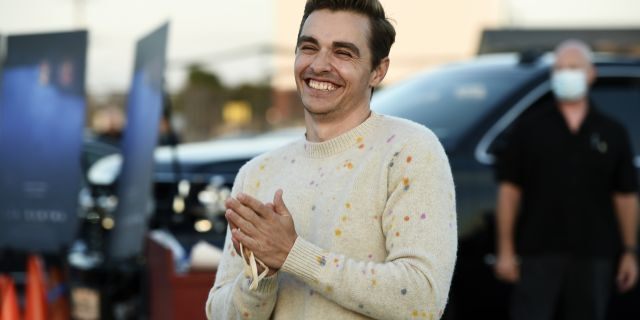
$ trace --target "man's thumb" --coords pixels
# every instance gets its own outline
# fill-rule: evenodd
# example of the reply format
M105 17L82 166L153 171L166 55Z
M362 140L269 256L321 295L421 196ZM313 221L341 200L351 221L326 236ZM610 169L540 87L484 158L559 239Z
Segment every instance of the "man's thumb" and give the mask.
M283 189L278 189L275 194L274 197L274 204L275 210L278 214L283 215L289 215L288 210L285 205L282 197L283 193Z

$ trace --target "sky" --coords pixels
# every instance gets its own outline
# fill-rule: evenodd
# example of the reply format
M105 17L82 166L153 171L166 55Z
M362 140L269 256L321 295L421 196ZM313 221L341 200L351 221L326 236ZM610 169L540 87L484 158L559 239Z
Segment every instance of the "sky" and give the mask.
M18 34L89 29L90 34L88 56L87 85L89 93L98 97L114 92L126 92L130 84L136 41L166 21L171 23L169 35L167 81L170 92L176 92L184 83L187 63L200 62L208 69L217 73L227 85L236 85L241 83L263 81L285 69L287 80L290 67L275 63L273 57L267 54L255 54L254 47L277 42L279 28L283 27L282 19L287 29L296 28L301 15L301 0L62 0L0 0L0 34ZM461 24L470 19L464 15L468 11L478 11L480 6L500 11L493 20L507 27L524 28L557 27L609 27L640 28L640 0L446 0L446 7L438 0L380 0L398 19L398 27L414 24L410 30L430 35L445 49L453 49L455 43L448 44L444 40L462 37L442 25ZM402 44L402 36L414 33L405 30L398 37L395 49L408 48ZM275 10L288 15L293 17L279 17ZM242 55L238 52L249 52Z
M126 91L131 81L136 41L167 21L171 23L169 33L167 83L172 92L183 86L187 63L200 61L209 69L221 75L224 82L230 85L263 80L271 73L271 59L265 55L240 56L224 53L237 48L251 47L270 42L273 33L272 8L269 1L259 0L183 0L179 1L159 0L150 1L136 0L0 0L0 35L19 34L89 29L87 84L89 92L98 96L118 91Z

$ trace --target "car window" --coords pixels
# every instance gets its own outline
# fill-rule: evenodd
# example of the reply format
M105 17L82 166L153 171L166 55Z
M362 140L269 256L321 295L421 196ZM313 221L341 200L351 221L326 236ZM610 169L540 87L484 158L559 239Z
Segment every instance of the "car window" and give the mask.
M372 109L379 113L409 119L423 124L432 130L439 138L445 146L455 145L468 129L472 127L498 106L500 101L511 95L523 82L531 78L531 69L486 67L484 68L446 68L428 73L375 94L372 103Z
M624 77L626 78L605 78L599 79L592 89L591 97L596 105L598 106L598 110L614 118L625 126L629 134L636 156L640 155L640 78Z

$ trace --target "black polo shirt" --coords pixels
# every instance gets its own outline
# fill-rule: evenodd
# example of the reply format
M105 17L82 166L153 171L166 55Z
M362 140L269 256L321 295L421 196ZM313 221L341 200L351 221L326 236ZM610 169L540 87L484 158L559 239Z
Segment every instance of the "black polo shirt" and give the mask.
M532 255L543 253L565 253L577 256L596 257L611 257L618 254L621 247L621 239L612 196L614 192L627 193L637 192L638 185L629 138L624 127L612 119L600 113L592 103L580 130L574 134L570 130L554 101L550 100L517 122L507 140L507 147L499 154L496 168L498 181L507 181L518 185L522 190L521 205L516 228L516 245L519 254Z

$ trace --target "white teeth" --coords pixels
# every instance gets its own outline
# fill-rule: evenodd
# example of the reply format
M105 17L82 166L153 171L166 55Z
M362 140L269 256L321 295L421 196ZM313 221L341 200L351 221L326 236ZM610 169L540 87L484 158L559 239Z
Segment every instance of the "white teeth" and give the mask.
M314 89L327 91L331 91L337 89L337 87L331 83L327 82L323 82L314 80L309 80L309 86Z

